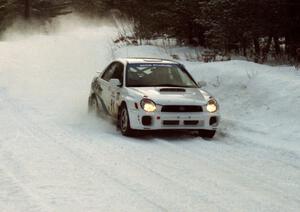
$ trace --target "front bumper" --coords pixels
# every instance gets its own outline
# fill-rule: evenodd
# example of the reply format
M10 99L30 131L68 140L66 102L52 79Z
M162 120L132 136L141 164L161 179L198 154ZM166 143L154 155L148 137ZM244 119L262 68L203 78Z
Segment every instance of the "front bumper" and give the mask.
M164 112L158 112L148 113L142 110L136 109L132 109L128 111L129 113L130 121L130 125L132 129L141 130L171 130L175 129L190 130L198 130L202 129L211 130L215 130L219 127L220 117L218 113L200 112L169 112L168 113Z

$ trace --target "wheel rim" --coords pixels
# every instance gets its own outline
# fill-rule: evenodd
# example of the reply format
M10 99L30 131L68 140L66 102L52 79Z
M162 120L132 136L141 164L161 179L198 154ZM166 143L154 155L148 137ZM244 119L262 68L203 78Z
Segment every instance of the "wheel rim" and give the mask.
M128 118L126 109L123 109L121 115L121 121L120 125L122 132L126 132L128 125Z

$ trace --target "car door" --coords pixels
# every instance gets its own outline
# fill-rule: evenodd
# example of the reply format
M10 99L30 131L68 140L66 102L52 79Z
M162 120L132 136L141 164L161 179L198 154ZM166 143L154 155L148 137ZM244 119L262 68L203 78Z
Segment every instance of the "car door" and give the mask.
M99 89L101 93L101 98L100 100L105 110L110 114L114 114L116 110L115 107L114 107L118 91L121 88L117 87L113 87L109 84L110 79L119 79L122 84L123 82L123 72L124 66L122 63L118 62L112 62L114 63L110 64L103 74L99 79Z
M120 99L120 91L123 86L124 80L124 66L122 63L118 62L116 62L116 66L114 68L113 75L112 73L111 79L118 79L122 85L118 86L109 85L108 89L110 94L111 94L109 97L110 105L109 110L110 108L110 114L113 116L117 116L118 110L118 103Z
M109 95L110 95L109 92L108 87L109 89L109 80L110 80L116 65L115 63L111 63L104 71L102 75L98 77L97 82L97 89L96 93L99 101L100 102L103 109L108 113L109 113L110 100Z

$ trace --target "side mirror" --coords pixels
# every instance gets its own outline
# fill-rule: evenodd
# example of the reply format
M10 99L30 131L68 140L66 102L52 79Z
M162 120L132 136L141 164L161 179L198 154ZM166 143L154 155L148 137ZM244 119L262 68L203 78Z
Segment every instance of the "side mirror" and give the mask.
M199 88L206 87L207 86L207 82L205 81L201 81L197 82L197 83L199 87Z
M120 87L121 85L121 83L119 79L110 79L109 82L110 85L114 87Z
M96 74L99 76L101 76L103 72L104 71L96 71Z

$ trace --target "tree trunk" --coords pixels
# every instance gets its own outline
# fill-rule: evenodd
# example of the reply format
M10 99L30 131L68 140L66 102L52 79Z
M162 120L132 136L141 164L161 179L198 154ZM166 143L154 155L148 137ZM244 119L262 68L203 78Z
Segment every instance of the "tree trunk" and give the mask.
M246 57L247 57L247 49L246 40L244 37L242 40L242 46L243 56Z
M279 40L278 36L274 36L275 51L275 53L277 56L280 55L281 51L280 47Z
M254 40L255 55L255 63L258 63L260 58L260 47L258 37L255 37Z
M263 63L267 60L269 51L271 46L272 40L273 37L271 36L269 36L267 43L267 45L263 48L263 52L262 63Z
M31 15L31 0L23 0L25 1L24 4L24 17L26 20L30 19Z
M189 20L188 25L188 30L187 28L188 32L188 43L189 45L193 45L194 41L193 43L193 26L191 22Z
M205 46L205 41L204 34L202 30L198 29L198 41L200 46Z

